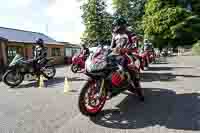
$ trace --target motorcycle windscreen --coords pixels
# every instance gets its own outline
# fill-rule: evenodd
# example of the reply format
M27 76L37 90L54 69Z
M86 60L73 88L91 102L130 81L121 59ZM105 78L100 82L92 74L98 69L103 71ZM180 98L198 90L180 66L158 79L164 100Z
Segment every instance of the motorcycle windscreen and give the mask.
M17 55L13 58L12 62L8 65L11 66L15 65L17 62L18 62L24 58L20 55L19 54L15 54Z
M99 71L104 69L107 65L106 56L102 53L97 56L95 56L96 53L92 54L94 55L89 55L91 56L86 60L85 65L87 71L90 72Z

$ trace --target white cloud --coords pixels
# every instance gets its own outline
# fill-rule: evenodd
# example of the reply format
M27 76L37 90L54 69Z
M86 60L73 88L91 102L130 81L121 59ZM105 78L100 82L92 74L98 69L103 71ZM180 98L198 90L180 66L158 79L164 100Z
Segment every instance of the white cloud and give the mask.
M80 3L75 0L55 0L50 4L46 10L46 14L49 18L50 22L48 26L49 26L50 33L57 38L62 38L62 40L79 43L81 34L83 32L84 28L84 27L81 22L82 20L81 18ZM57 27L59 28L56 28Z
M112 0L108 0L107 3L107 11L111 13L112 15L113 13Z
M81 36L80 32L64 32L66 31L62 32L58 31L60 32L49 32L49 34L50 36L58 41L64 41L76 44L80 44L80 40L81 42L80 37Z
M1 6L3 6L3 8L11 8L9 9L16 8L22 8L26 7L31 4L32 0L7 0L3 1L3 2Z
M59 19L67 19L65 18L63 17L66 16L70 19L77 19L75 18L80 17L80 6L76 1L70 0L72 1L64 0L57 0L53 3L55 4L50 4L48 8L47 9L47 15L54 18Z

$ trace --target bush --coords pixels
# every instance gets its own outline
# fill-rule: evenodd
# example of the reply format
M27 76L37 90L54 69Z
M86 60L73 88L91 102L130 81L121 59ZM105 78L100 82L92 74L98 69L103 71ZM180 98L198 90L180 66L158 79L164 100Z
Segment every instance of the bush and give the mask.
M195 55L200 55L200 39L198 42L193 45L192 50L192 54Z

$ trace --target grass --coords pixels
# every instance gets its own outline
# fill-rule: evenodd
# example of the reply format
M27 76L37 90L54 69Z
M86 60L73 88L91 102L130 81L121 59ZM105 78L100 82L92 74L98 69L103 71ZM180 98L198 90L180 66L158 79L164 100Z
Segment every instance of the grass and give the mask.
M192 54L195 55L200 55L200 39L198 42L193 45L192 50Z

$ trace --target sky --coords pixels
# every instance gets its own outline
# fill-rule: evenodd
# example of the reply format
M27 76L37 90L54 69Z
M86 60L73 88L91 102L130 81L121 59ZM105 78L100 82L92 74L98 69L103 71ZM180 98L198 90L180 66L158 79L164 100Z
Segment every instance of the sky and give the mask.
M80 43L80 38L84 30L84 26L82 23L80 6L81 4L80 0L5 0L1 2L0 7L0 27L3 27L19 29L37 32L43 33L53 38L58 41L64 41L74 43ZM107 10L111 11L111 7Z

